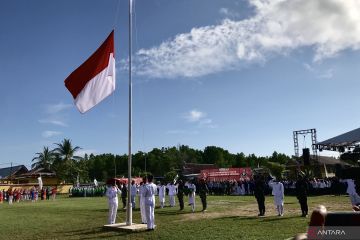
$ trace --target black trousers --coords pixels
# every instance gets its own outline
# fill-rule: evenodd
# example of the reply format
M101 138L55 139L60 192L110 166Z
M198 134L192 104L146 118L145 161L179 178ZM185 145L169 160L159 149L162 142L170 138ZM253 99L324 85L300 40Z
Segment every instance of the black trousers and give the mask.
M179 194L177 195L180 207L180 210L183 210L184 208L183 194Z
M258 196L256 197L257 201L260 215L264 215L265 213L265 196Z
M203 209L201 210L206 210L207 208L207 202L206 195L202 196L200 196L201 201L202 203Z
M127 207L126 206L126 197L122 197L123 208Z
M307 215L308 213L307 197L308 196L302 196L298 197L298 198L301 208L302 214L303 214Z

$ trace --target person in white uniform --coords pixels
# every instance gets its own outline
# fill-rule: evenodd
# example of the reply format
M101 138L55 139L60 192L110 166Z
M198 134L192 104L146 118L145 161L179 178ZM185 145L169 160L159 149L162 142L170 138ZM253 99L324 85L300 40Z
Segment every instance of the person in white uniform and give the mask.
M145 211L145 199L144 194L146 181L147 181L146 177L143 177L143 181L140 183L139 192L140 201L139 199L140 209L140 211L142 224L146 224L147 223Z
M164 208L165 204L166 187L162 182L161 182L160 183L158 186L158 194L160 206L162 208Z
M189 182L187 185L187 186L189 190L189 205L191 205L192 212L195 212L195 199L196 187L194 183L193 182Z
M167 183L167 187L169 192L169 197L170 207L174 207L175 205L175 197L177 193L177 186L172 182L168 184Z
M107 198L108 196L109 210L109 214L108 223L111 224L115 224L116 220L118 205L118 194L121 194L121 190L117 187L115 180L111 187L110 185L107 189L106 194Z
M147 229L150 230L154 230L155 228L155 218L154 214L155 204L155 195L157 191L157 186L151 181L153 181L153 177L154 176L150 175L148 177L148 182L145 186L145 190L144 190L143 194L145 198L145 209L147 224Z
M339 181L347 184L347 189L346 193L348 193L351 201L351 203L353 207L359 204L360 204L360 197L356 191L356 187L355 183L353 179L343 179Z
M272 194L274 197L274 203L276 207L278 214L278 216L283 216L284 212L284 188L283 184L279 181L275 180L271 180L269 183L269 185L272 189Z
M131 185L131 198L132 208L135 209L136 205L136 197L138 190L137 186L136 185L134 180L132 180Z

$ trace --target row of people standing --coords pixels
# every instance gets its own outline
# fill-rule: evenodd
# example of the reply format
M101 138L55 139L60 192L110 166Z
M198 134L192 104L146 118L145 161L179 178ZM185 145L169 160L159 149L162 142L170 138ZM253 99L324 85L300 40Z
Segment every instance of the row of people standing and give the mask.
M260 175L254 175L254 195L257 201L258 205L259 212L258 216L265 216L265 210L266 212L265 203L265 196L266 192L265 189L269 186L272 190L272 194L274 197L274 203L279 217L284 215L284 187L283 183L275 179L271 180L266 183L264 177ZM308 188L309 184L305 178L301 176L299 176L295 184L297 197L298 201L299 201L302 213L301 217L306 217L308 214L308 206L307 202Z
M11 187L6 191L3 189L0 193L0 203L7 202L11 204L14 202L26 201L30 201L31 200L33 202L37 201L40 196L41 201L42 200L50 200L50 196L53 200L56 198L57 188L55 187L44 187L40 189L34 186L29 189L30 188L11 188Z
M133 195L131 195L131 205L135 202L135 198L137 191L139 192L140 200L140 211L142 222L143 224L147 224L147 230L155 230L155 213L154 215L155 208L155 195L157 192L157 186L153 182L153 176L151 175L144 178L142 183L140 185L138 190L135 184L135 182L132 182L132 188L130 191L136 193ZM118 193L123 198L124 191L127 191L126 185L122 184L120 188L117 186L115 180L111 186L107 187L106 196L108 197L109 209L109 218L108 220L109 224L115 224L116 220L118 205ZM136 191L135 192L135 187L136 187Z
M309 194L309 190L312 185L305 176L299 174L297 181L295 182L295 186L294 190L297 198L299 202L302 214L300 215L305 218L308 214L308 205L307 198ZM279 181L269 180L268 184L272 189L272 195L274 195L274 203L278 212L278 216L283 216L284 212L284 192L285 192L283 183ZM267 185L262 176L254 176L255 181L254 194L258 204L259 210L258 216L265 216L265 190ZM356 190L356 182L352 179L340 179L339 182L345 184L346 188L346 192L349 196L352 208L355 209L359 209L360 203L360 198L359 191Z
M180 208L180 210L184 210L184 196L188 196L188 204L191 206L192 212L195 212L195 204L196 191L199 194L203 207L202 211L206 211L207 206L206 195L210 192L204 179L200 179L199 183L194 180L188 181L184 183L183 180L179 180L176 184L172 182L165 185L161 183L158 186L158 193L160 205L161 209L165 206L166 190L168 190L169 202L169 207L175 207L176 203L175 199L177 195Z

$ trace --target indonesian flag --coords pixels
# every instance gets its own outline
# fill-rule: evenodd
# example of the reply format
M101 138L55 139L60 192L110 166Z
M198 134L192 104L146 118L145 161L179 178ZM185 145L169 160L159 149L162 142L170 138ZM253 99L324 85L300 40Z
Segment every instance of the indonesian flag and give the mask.
M65 85L72 95L74 99L75 104L80 112L84 113L96 105L112 93L115 89L115 74L114 41L114 32L113 30L103 43L86 61L67 77L65 81Z

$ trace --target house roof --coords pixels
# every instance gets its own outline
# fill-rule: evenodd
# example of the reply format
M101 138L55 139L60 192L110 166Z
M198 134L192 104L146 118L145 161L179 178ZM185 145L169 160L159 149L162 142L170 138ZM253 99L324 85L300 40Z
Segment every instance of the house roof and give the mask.
M0 168L0 179L7 178L11 176L12 176L23 173L24 172L28 172L28 169L23 165L16 165L18 166L14 166L5 168Z
M33 176L56 176L56 173L54 171L48 170L44 168L34 168L36 169L31 169L31 170L25 173L21 174L22 177Z

